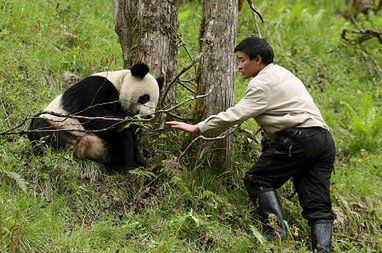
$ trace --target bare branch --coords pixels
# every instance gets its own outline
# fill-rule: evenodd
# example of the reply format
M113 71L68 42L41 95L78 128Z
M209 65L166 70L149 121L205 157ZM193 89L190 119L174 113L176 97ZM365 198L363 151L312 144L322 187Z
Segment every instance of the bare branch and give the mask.
M382 30L367 29L363 29L356 26L360 29L352 29L354 30L347 29L343 29L341 36L344 40L352 44L356 44L360 49L367 65L369 74L374 85L378 84L377 76L382 77L382 70L380 66L374 58L367 52L367 48L361 43L375 37L382 44ZM355 34L355 38L351 39L346 37L347 33Z
M167 114L172 117L183 121L190 121L193 119L189 118L186 118L175 114L170 112L167 113Z
M159 110L154 114L163 113L168 113L168 112L173 110L193 100L194 100L206 97L210 95L211 94L214 87L213 85L211 88L206 94L194 96L184 101L173 106L168 109L165 109Z
M53 129L43 128L31 130L27 130L13 131L24 125L28 119L29 120L34 118L36 117L30 117L32 118L27 118L23 120L24 121L15 127L4 132L0 132L0 136L7 135L23 135L28 133L32 133L39 132L37 133L46 132L53 132L51 133L60 132L75 132L94 133L101 132L109 130L115 127L120 123L126 121L124 120L119 121L121 122L117 122L110 126L109 127L95 130L88 130L75 128L71 129ZM60 117L65 117L69 115L63 115Z
M345 40L352 43L361 43L374 37L377 38L380 43L382 43L382 37L381 39L382 31L382 30L364 29L353 30L347 29L343 29L341 37ZM360 36L354 39L350 39L346 37L347 32L348 33L356 34L360 35Z
M121 100L117 100L109 102L95 104L93 105L88 106L88 107L83 110L76 112L75 115L79 114L83 112L92 108L94 108L100 106L112 104L115 104L120 103ZM138 104L137 101L136 104Z
M168 84L166 89L163 94L162 97L160 104L162 106L169 91L172 86L173 85L177 82L180 77L181 76L188 70L197 63L198 59L199 60L201 56L200 53L189 65L182 69L172 81Z
M178 29L171 25L171 27L175 33L176 33L178 38L180 42L179 41L178 47L183 47L190 60L193 61L193 59L188 50L186 45L188 44L186 43Z
M263 24L264 22L263 17L261 15L254 7L252 1L253 0L247 0L250 7L252 11L256 13L262 22Z
M183 157L193 144L197 141L201 139L205 140L206 141L214 141L223 139L227 137L233 133L233 132L239 128L239 126L237 126L235 127L225 131L221 134L216 137L205 137L202 135L200 135L191 141L191 142L181 154L177 160L179 160L183 158Z
M180 80L176 81L187 90L193 94L196 94L196 92L189 87L185 84L184 85L183 81Z
M260 38L262 38L262 35L256 18L256 14L260 19L263 24L264 22L263 17L261 15L254 7L252 1L253 0L247 0L248 4L250 8L253 11L254 15L253 13L253 18L256 29L257 36Z
M180 79L178 80L184 83L188 83L192 85L192 86L196 86L196 85L191 78L191 80L184 79Z
M253 140L258 144L260 144L260 143L256 137L260 132L261 130L261 128L259 128L254 132L249 131L246 129L245 129L240 125L238 128L238 130L242 133L244 133L247 137L248 138L252 139Z
M167 109L163 109L147 115L145 116L154 116L150 119L142 119L139 115L135 116L129 116L124 118L108 117L94 117L84 116L73 114L62 114L50 111L42 111L38 113L34 116L25 118L21 123L14 127L4 132L0 132L0 136L5 135L23 135L27 133L40 132L68 132L73 131L78 132L93 133L105 131L109 130L115 127L119 124L137 122L148 122L152 121L160 114L165 113L169 113L179 107L191 101L198 99L203 98L211 94L213 86L206 94L195 96L192 97ZM112 126L106 128L94 130L82 130L77 128L71 129L44 129L28 130L14 131L25 125L28 120L34 119L45 114L52 115L63 119L61 120L50 120L56 122L62 122L70 118L75 119L90 120L101 120L116 121ZM99 106L99 104L93 106Z
M51 111L42 111L38 113L33 117L37 117L41 115L47 114L59 117L63 117L65 119L69 118L78 119L97 120L107 120L119 122L122 122L126 120L129 121L147 121L149 120L141 119L136 120L131 117L132 116L124 118L108 117L95 117L83 116L72 114L62 114Z
M26 121L30 119L31 118L27 118L25 119L21 122L21 123L14 127L6 131L2 132L0 132L0 135L6 135L17 134L13 132L11 132L23 126L26 122ZM20 135L23 133L19 133Z

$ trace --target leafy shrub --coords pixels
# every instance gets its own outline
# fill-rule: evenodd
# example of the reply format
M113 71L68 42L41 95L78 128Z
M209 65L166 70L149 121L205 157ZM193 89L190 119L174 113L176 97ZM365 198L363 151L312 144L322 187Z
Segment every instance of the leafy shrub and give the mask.
M341 104L345 105L349 109L350 113L351 119L349 126L352 133L352 137L349 141L348 151L352 153L358 153L362 149L372 151L380 147L382 140L382 114L373 98L370 94L367 94L362 97L356 109L351 106L348 103L341 101Z

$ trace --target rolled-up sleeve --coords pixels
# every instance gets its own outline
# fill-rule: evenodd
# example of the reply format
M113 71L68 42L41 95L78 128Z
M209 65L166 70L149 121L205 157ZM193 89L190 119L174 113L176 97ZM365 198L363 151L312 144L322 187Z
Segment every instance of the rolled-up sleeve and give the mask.
M220 129L224 129L229 127L240 123L252 117L255 117L265 111L267 107L267 103L265 94L262 88L250 83L247 89L244 97L233 107L228 108L227 110L216 115L213 115L202 121L197 124L202 134L203 133L211 130Z

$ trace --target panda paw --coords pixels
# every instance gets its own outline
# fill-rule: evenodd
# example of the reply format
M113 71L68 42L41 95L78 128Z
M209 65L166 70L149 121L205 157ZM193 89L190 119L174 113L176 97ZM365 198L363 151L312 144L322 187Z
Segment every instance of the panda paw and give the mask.
M138 157L137 157L135 161L135 163L140 164L140 167L147 167L147 163L146 160L142 159L144 158Z
M143 160L139 162L137 161L132 162L125 164L124 169L127 170L138 168L143 168L147 166L147 163Z

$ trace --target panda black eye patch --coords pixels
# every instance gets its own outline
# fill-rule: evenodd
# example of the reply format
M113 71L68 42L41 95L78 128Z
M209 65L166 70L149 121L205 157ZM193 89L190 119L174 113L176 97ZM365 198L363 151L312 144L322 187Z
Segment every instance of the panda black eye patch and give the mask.
M150 96L147 94L143 94L145 95L140 96L138 100L138 103L143 104L144 104L150 101Z

